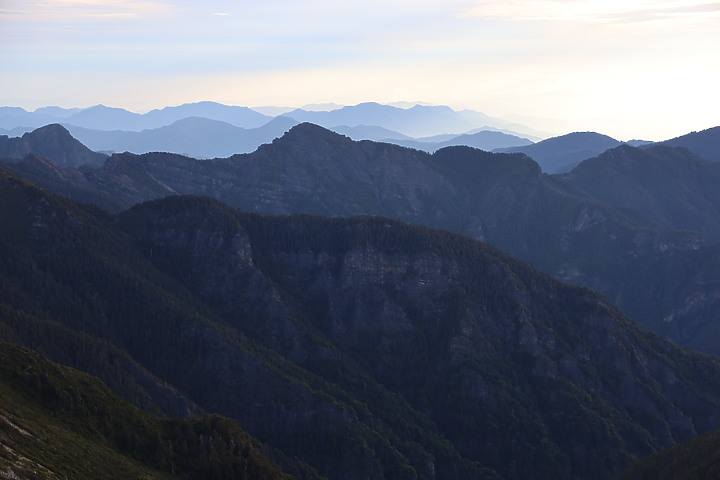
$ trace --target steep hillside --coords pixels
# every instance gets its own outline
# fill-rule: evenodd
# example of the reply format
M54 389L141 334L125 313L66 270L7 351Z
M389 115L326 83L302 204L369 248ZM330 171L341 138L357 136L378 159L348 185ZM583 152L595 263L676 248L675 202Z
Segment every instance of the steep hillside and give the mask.
M720 431L714 431L675 446L665 451L656 454L625 472L613 478L613 480L714 480L720 477Z
M662 142L662 144L674 147L683 147L697 155L712 161L720 161L720 126L696 132L693 132L679 137Z
M243 427L285 453L278 459L290 472L304 478L316 478L313 469L290 459L299 457L330 478L404 478L416 475L426 478L453 473L459 478L495 478L490 472L463 458L427 418L413 410L402 398L392 394L346 361L338 364L344 378L363 382L366 401L359 401L352 393L322 377L308 372L234 328L224 326L221 317L173 279L157 271L120 230L114 227L106 213L73 205L4 174L0 183L2 234L0 238L0 297L2 338L42 351L55 360L98 374L114 390L140 406L172 414L184 403L174 387L209 412L222 412L240 421ZM264 282L254 292L253 303L282 309L259 320L265 322L291 310L280 301L273 301L272 285Z
M592 132L577 132L547 139L531 145L497 149L496 152L513 153L524 153L538 162L544 172L551 173L561 173L569 171L578 163L585 159L594 157L607 149L616 147L622 143L605 135Z
M207 416L191 420L161 419L142 412L112 393L97 379L70 368L53 363L32 351L0 342L0 474L1 478L22 479L54 479L71 478L75 480L107 478L171 480L178 479L290 479L260 454L258 444L229 420L218 416Z
M638 212L665 228L693 230L703 233L707 241L715 243L720 241L720 163L708 161L682 149L659 146L641 149L628 146L622 146L607 151L595 158L584 161L570 173L562 177L564 181L582 190L593 197L606 203Z
M268 217L241 213L210 198L174 197L142 204L116 217L54 197L10 176L2 176L2 250L2 337L46 351L55 358L85 357L85 351L69 345L105 345L123 352L147 371L172 385L207 411L230 416L255 437L282 452L281 463L296 457L310 466L289 471L311 479L313 468L328 478L409 478L601 479L618 472L651 453L720 426L720 364L711 358L682 350L639 328L591 290L564 285L491 247L463 236L375 217L330 220L312 216ZM110 380L123 374L104 367ZM95 363L112 363L95 354Z

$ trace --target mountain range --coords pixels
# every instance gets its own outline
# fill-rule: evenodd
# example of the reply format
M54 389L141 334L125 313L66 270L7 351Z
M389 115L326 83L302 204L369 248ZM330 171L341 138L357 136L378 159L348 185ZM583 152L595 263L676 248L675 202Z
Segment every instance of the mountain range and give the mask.
M246 107L228 106L213 102L199 102L153 110L144 114L140 114L117 108L98 105L83 109L65 109L57 107L48 107L29 112L19 107L0 107L0 128L35 127L51 123L66 123L74 126L99 130L117 130L138 131L162 127L189 117L202 117L221 121L244 128L258 128L273 118Z
M645 326L681 344L720 355L720 333L717 303L719 288L714 243L720 238L717 223L718 197L714 186L720 164L704 160L684 150L662 146L643 148L622 145L583 163L567 175L543 175L536 163L521 154L494 154L465 147L444 148L432 155L384 143L356 142L311 124L302 124L251 154L205 161L169 154L113 154L101 168L66 169L36 155L5 164L7 168L53 191L118 211L147 200L174 194L209 195L243 210L265 213L309 213L328 216L381 215L458 232L490 243L566 281L583 284L599 290Z
M0 107L0 132L10 137L23 135L38 126L53 123L62 124L80 141L95 151L144 153L154 151L177 153L198 158L212 158L252 152L262 144L269 142L309 116L328 128L357 140L367 139L402 144L431 152L444 146L462 144L490 150L496 148L529 144L533 142L504 127L514 127L530 131L520 125L509 124L480 113L467 110L456 112L447 107L417 105L406 108L377 104L363 104L345 107L335 106L333 110L321 111L297 109L290 112L283 111L274 118L244 107L232 107L210 102L201 102L154 110L143 115L116 108L111 108L100 105L84 109L62 109L58 107L47 107L31 112L11 107ZM413 137L391 129L400 124L414 132L432 132L433 137Z
M4 339L37 350L58 362L92 371L118 393L150 410L191 414L194 408L228 416L264 444L272 459L296 478L434 479L438 478L537 479L606 478L654 452L720 426L720 361L684 350L640 328L595 291L560 282L486 244L464 236L380 217L326 218L311 215L263 216L239 211L208 197L174 196L143 203L117 214L55 196L5 172L0 177L0 260L0 330ZM14 375L33 392L49 392L48 402L37 414L68 405L72 394L86 388L42 380L44 371L22 359L13 361ZM83 420L69 419L71 426L90 425L94 393L71 404ZM102 424L108 438L134 438L131 422ZM2 428L36 426L16 410ZM160 444L189 445L176 436L189 429L178 424Z
M297 478L607 478L648 455L707 431L711 433L639 464L623 478L653 478L668 461L712 471L712 442L720 425L720 363L712 357L683 350L640 328L630 318L676 342L720 356L720 231L719 163L709 154L720 130L709 129L656 145L617 144L560 175L548 175L524 153L491 153L462 145L428 153L387 143L354 140L305 122L251 153L203 161L170 153L95 155L59 125L50 125L19 138L0 137L4 167L41 186L84 203L55 196L5 171L0 182L0 339L32 348L59 362L95 375L117 394L151 414L190 418L209 412L227 417L174 424L169 434L159 418L142 417L125 430L87 411L127 409L104 393L92 393L76 411L83 415L60 425L52 414L56 391L73 392L95 380L78 380L67 370L47 388L16 370L0 379L6 407L0 419L6 454L0 457L0 469L28 470L39 464L65 469L84 464L79 455L64 463L56 453L44 455L36 440L53 432L109 446L99 457L114 467L166 479L175 448L153 450L155 458L128 455L127 438L147 443L147 431L172 446L205 441L191 432L214 430L226 467L188 457L183 477L207 478L209 469L229 472L250 458L272 479L284 472ZM9 366L38 361L34 353L0 347ZM567 282L594 287L605 295L559 281L478 240L486 241ZM50 399L21 411L23 391ZM555 140L556 149L579 144L577 134ZM254 445L252 450L227 449L228 438ZM84 424L104 427L87 435ZM29 425L33 438L17 435ZM94 476L85 466L79 478Z
M124 109L98 105L83 109L74 108L44 107L31 112L18 107L0 107L0 128L11 129L18 127L36 128L51 123L58 123L97 130L139 131L160 128L190 117L200 117L224 122L247 129L258 128L278 116L289 117L299 123L310 121L328 127L342 125L351 126L370 125L404 133L412 137L451 133L460 134L477 127L496 128L523 131L526 136L541 137L547 135L524 126L503 121L480 112L465 110L457 112L446 106L413 105L406 108L375 103L365 103L352 106L329 106L330 110L314 110L296 109L291 111L277 110L277 115L266 115L247 107L231 106L206 101L158 109L142 114L131 112Z

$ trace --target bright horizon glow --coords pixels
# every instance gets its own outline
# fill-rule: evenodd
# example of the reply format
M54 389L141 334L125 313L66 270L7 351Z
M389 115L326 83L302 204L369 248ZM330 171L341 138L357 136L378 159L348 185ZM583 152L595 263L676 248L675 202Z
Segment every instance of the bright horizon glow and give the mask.
M157 108L207 100L233 105L297 107L308 104L335 103L349 105L370 101L385 103L414 100L461 109L468 108L558 134L574 131L595 131L625 140L633 138L661 140L720 125L720 2L701 0L485 0L328 2L316 0L298 2L289 0L205 1L38 0L32 3L4 0L0 4L0 106L18 106L31 110L43 106L84 107L101 104L142 112Z

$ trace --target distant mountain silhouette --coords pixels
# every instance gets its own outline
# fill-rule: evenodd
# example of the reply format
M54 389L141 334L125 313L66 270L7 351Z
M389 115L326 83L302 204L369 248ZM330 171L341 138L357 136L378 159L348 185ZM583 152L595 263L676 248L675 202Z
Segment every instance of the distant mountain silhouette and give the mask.
M595 198L609 204L639 212L665 228L701 231L708 242L720 243L720 162L712 162L695 155L684 149L671 147L661 144L641 149L624 145L606 151L597 157L583 161L569 173L562 177L564 181L577 187Z
M425 151L431 153L443 147L464 145L489 151L497 148L532 144L530 140L494 130L487 130L464 134L441 134L428 137L413 138L403 134L382 127L365 125L360 125L352 127L345 125L328 128L330 130L349 137L354 140L369 140L389 143Z
M133 113L123 109L98 105L83 109L66 109L58 107L44 107L32 112L16 107L0 107L0 128L11 130L21 126L30 129L53 123L58 123L96 130L108 130L139 131L159 128L189 117L200 117L223 122L246 129L258 128L271 120L276 113L296 119L296 123L308 121L330 128L339 126L356 127L365 126L365 133L342 131L355 138L381 140L376 133L370 134L366 127L383 128L410 137L420 137L439 134L475 133L472 129L505 129L521 132L526 131L531 135L538 135L522 125L510 124L477 111L465 110L457 112L446 106L415 105L409 108L370 103L341 107L335 104L309 105L307 109L296 109L288 112L286 108L264 107L256 109L237 106L229 106L214 102L204 101L157 109L143 114ZM386 138L402 138L390 133ZM274 115L265 115L257 110Z
M248 153L280 136L296 124L294 120L282 117L272 119L263 126L252 129L245 129L220 121L197 117L189 117L175 122L168 126L136 132L130 131L106 131L86 129L69 125L68 128L74 136L94 150L140 153L155 152L153 151L177 153L197 158L225 157L238 153Z
M720 161L720 126L711 128L698 132L691 133L672 139L660 143L670 146L686 148L697 155L712 161Z
M19 137L26 133L31 132L37 128L31 127L15 127L11 129L4 129L0 128L0 135L5 135L9 137ZM52 123L47 123L50 124Z
M51 159L58 165L69 167L77 167L83 165L100 166L108 156L92 151L71 135L62 125L52 124L25 134L21 137L12 138L5 136L0 136L0 158L13 159L21 159L31 152Z
M333 111L307 111L299 109L283 114L300 122L310 122L328 128L338 125L345 125L353 127L360 125L371 125L383 127L412 137L425 136L444 133L463 132L479 126L446 106L424 106L418 105L406 109L370 102L352 106L347 106Z
M23 127L26 129L22 133L46 125L54 123L60 123L65 120L68 116L78 113L81 109L63 109L59 107L45 107L37 109L33 112L29 112L19 107L0 107L0 128L12 130L18 127Z
M121 108L109 107L102 105L97 105L83 110L65 119L64 122L76 126L101 130L114 130L120 128L128 130L137 130L142 129L141 119L142 115L137 113L131 112Z
M248 129L261 127L269 122L273 117L261 114L247 107L235 106L229 106L214 102L204 101L195 103L190 103L177 106L153 110L143 115L143 129L156 128L168 125L189 117L201 117L224 122L239 127Z
M330 130L350 138L357 141L361 140L386 141L393 143L397 140L413 140L413 138L398 132L381 127L372 125L359 125L355 126L339 125L329 128Z
M585 159L594 157L608 149L618 146L621 142L608 136L592 132L576 132L557 137L550 138L531 145L498 149L495 151L507 153L520 152L526 154L538 162L544 172L551 173L563 173L569 171L578 163Z
M64 108L56 106L47 106L45 107L41 107L34 110L33 114L50 115L59 118L67 118L83 110L82 108Z
M491 131L487 130L470 134L454 135L441 135L428 138L424 140L400 140L390 139L384 140L392 143L425 151L432 153L442 148L452 146L467 146L487 151L491 151L500 148L531 145L533 142L528 139L496 131ZM429 141L434 138L439 139L437 142Z
M98 105L83 109L74 108L68 109L57 107L43 107L32 112L16 107L0 107L0 128L11 129L18 127L34 128L51 123L61 123L89 129L112 131L116 130L135 131L160 128L189 117L201 117L225 122L241 128L257 128L269 122L273 117L262 114L246 107L228 106L213 102L199 102L153 110L145 114L131 112L124 109Z

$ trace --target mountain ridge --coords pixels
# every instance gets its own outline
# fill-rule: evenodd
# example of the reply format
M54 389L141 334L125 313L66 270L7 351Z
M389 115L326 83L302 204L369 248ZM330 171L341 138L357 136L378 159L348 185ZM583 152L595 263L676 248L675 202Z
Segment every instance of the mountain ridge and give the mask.
M20 288L37 284L34 294L61 323L128 349L147 369L166 379L207 410L227 414L262 441L304 460L328 477L361 478L524 478L532 471L537 478L604 478L652 452L715 427L720 421L713 399L720 393L720 362L680 349L638 327L591 290L563 284L492 247L463 236L378 217L326 218L304 215L270 217L243 213L207 197L174 196L141 204L115 217L91 208L82 215L72 203L8 177L0 194L25 195L29 208L4 210L3 225L14 226L1 245L15 249L9 258L37 261L35 271L48 272L68 293L53 296L51 282L15 283ZM76 297L91 314L74 315ZM519 455L532 460L519 466L514 460ZM143 278L135 288L124 279ZM120 270L113 254L124 260Z
M641 323L679 343L720 355L720 319L713 308L718 291L713 253L699 231L679 230L688 226L678 222L662 224L628 204L614 206L591 195L562 176L544 175L535 161L521 154L496 154L466 147L448 147L431 154L388 144L366 141L355 142L313 124L301 124L253 153L204 161L168 154L115 154L100 169L68 170L30 160L5 166L47 188L118 211L143 201L174 194L210 195L241 210L275 214L306 213L330 216L380 215L462 233L488 242L564 280L592 287L602 292ZM675 218L697 217L701 203L685 202L686 212ZM708 169L708 175L678 176L672 180L713 178ZM629 146L622 149L632 157L644 152ZM675 154L664 162L680 161L688 154ZM695 272L688 270L681 259L698 268ZM657 282L658 274L668 276L667 282ZM708 163L697 163L698 168L713 168ZM687 183L689 192L701 186ZM684 285L675 281L685 277Z
M0 158L9 158L20 159L30 153L52 158L59 166L78 167L84 165L97 166L102 165L107 157L105 154L94 152L72 136L64 127L58 124L51 124L24 134L18 138L12 138L0 135Z
M0 457L0 471L4 478L61 478L88 479L104 478L109 474L115 477L145 479L207 478L289 480L289 476L285 475L262 454L260 445L228 419L207 415L190 420L162 419L140 411L110 392L99 380L79 371L51 362L35 352L0 342L0 390L3 400L0 410L0 430L3 453Z
M304 215L270 217L242 213L207 197L174 196L141 204L115 217L90 209L85 215L61 213L73 204L24 185L32 208L6 210L3 224L13 227L5 241L19 250L12 258L33 258L40 269L68 288L68 293L45 303L63 324L122 346L151 371L172 383L206 410L231 416L258 439L306 462L330 478L438 478L460 468L457 478L524 478L531 468L538 479L577 475L602 479L648 454L720 425L713 402L720 388L720 362L680 349L642 330L591 290L565 285L490 246L462 236L378 217L326 218ZM121 275L114 281L116 260L107 259L101 266L93 258L99 255L121 255L122 271L142 272L143 285L165 285L155 294L141 287L132 295ZM85 315L63 314L57 302L73 302L77 296L102 323L84 323ZM150 312L144 310L144 296L163 295ZM114 285L111 290L87 289L85 283ZM105 244L106 234L132 254ZM50 288L36 293L49 300ZM186 352L180 360L172 352ZM179 311L175 304L193 308Z

